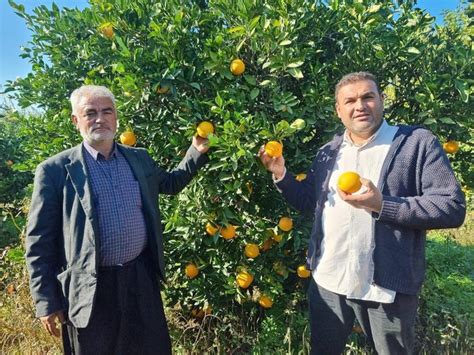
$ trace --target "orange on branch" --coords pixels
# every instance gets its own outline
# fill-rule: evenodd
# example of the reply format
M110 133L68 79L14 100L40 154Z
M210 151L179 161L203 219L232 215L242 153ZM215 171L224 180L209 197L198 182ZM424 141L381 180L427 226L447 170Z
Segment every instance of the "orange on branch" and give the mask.
M297 269L297 275L301 278L309 278L311 274L311 272L307 269L305 265L299 265Z
M208 222L206 225L206 233L211 236L213 236L217 233L219 229L212 224L213 223Z
M199 269L197 267L194 263L190 263L186 265L185 269L185 273L188 278L192 279L196 277L199 273Z
M449 141L448 141L443 144L443 148L445 152L451 154L455 154L459 149L459 143L456 141L451 140Z
M236 226L230 224L226 226L221 228L220 233L223 238L227 240L235 238L236 234Z
M240 272L239 272L236 278L236 279L238 286L244 289L246 289L250 286L254 279L253 275L246 271L242 271Z
M281 230L286 232L290 231L293 227L293 220L289 217L282 217L279 222L278 225L278 226Z
M262 295L258 301L261 306L266 309L268 309L272 307L273 303L272 299L269 297L265 295Z
M246 257L251 258L256 258L260 253L259 248L256 244L250 243L245 246L245 253Z
M135 134L131 131L124 131L120 136L120 142L125 145L132 146L136 144L136 138Z
M106 38L111 39L114 35L114 33L113 24L109 22L105 23L103 23L99 28L100 31Z
M235 59L231 62L230 66L230 70L232 74L238 76L243 74L245 70L245 63L240 59Z

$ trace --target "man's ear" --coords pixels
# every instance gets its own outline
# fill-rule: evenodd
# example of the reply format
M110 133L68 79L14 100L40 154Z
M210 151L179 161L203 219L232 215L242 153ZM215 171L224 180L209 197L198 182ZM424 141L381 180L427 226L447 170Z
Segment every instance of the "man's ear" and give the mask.
M339 118L341 117L339 111L339 106L337 101L335 104L335 108L338 118Z
M72 114L71 115L71 121L76 128L77 128L77 122L78 120L76 115Z

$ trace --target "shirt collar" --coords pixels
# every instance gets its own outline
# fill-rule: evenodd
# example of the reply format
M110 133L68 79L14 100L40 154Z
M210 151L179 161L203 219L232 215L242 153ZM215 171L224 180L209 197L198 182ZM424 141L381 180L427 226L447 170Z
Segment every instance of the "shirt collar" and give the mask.
M105 159L103 155L89 144L88 142L84 140L83 142L83 146L90 155L92 156L94 160L98 160L100 156L101 159ZM113 144L112 152L110 156L110 158L118 156L117 155L117 146L115 142Z
M372 142L376 141L379 138L383 137L383 135L387 132L387 128L389 127L388 123L384 120L383 120L381 125L377 131L370 137L367 140L360 144L355 144L351 138L348 130L346 129L344 133L344 140L343 138L344 143L354 146L359 147L363 147L367 145Z

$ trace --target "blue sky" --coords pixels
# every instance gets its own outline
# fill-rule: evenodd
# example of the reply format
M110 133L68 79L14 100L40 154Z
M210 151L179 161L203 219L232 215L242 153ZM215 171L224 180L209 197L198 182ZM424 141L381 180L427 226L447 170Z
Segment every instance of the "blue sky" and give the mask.
M26 45L30 37L30 33L25 24L22 18L16 15L13 10L9 5L7 0L0 0L0 88L6 80L13 80L17 77L22 77L26 75L30 72L31 68L30 64L26 60L19 57L21 51L20 47ZM417 3L419 7L427 10L431 15L435 16L438 23L442 23L442 11L447 9L454 10L459 4L461 0L419 0ZM76 7L80 9L88 6L88 0L55 0L54 2L60 7L68 7L72 8ZM50 7L53 0L15 0L16 3L23 4L29 14L33 8L43 4Z

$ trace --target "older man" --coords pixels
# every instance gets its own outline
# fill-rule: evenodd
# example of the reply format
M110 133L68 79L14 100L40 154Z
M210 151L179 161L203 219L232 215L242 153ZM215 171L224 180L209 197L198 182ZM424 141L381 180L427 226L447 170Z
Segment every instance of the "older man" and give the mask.
M315 217L309 243L308 264L313 273L308 292L311 329L312 354L341 354L356 318L379 354L411 354L414 346L414 327L419 293L425 273L425 237L427 229L456 227L462 224L465 216L465 200L445 154L438 140L428 130L418 127L389 125L383 118L383 97L375 77L371 73L359 72L345 75L336 86L336 112L345 127L345 133L336 136L319 150L305 180L299 182L286 170L284 157L271 158L261 149L260 154L262 162L272 174L276 185L290 205ZM361 176L362 190L353 194L343 192L337 187L338 176L347 171L355 171Z
M71 94L72 121L84 139L80 145L55 155L39 165L36 170L34 188L29 216L26 243L26 259L30 277L31 292L36 305L37 315L46 329L53 335L60 336L56 323L57 319L64 324L62 333L65 352L79 354L171 354L171 345L161 299L158 278L164 278L164 257L158 198L160 193L175 194L182 190L207 160L207 139L193 136L193 142L178 167L168 173L155 163L145 150L121 145L114 142L117 125L117 115L114 96L107 88L99 86L82 86Z

